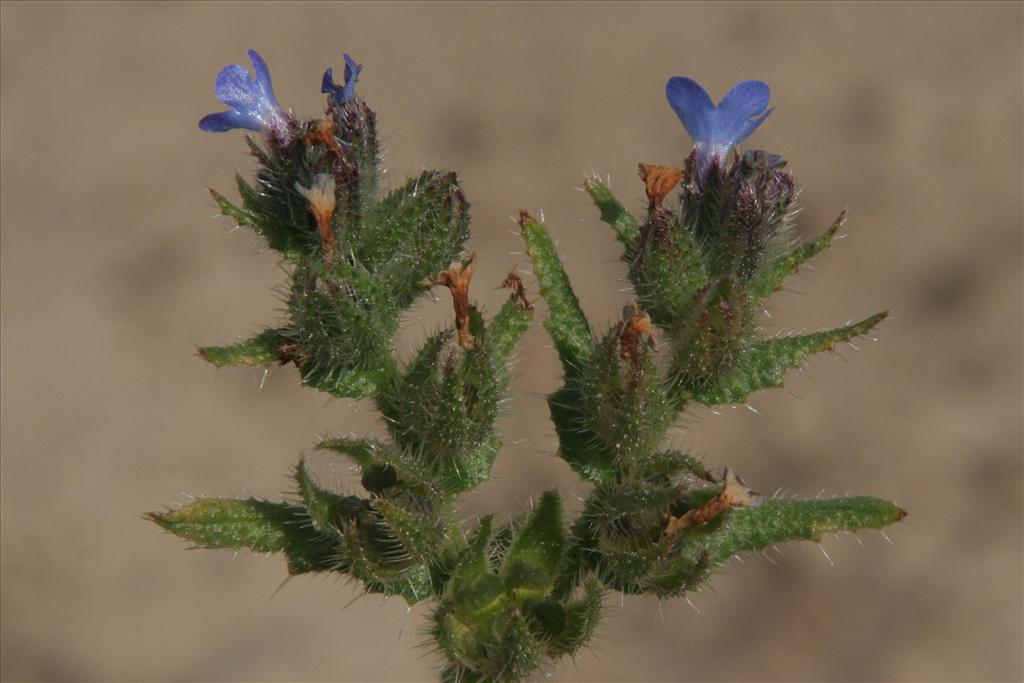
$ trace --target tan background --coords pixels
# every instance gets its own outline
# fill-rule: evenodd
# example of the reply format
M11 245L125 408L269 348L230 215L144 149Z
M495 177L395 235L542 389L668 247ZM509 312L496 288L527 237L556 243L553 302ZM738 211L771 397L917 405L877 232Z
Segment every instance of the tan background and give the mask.
M803 402L781 391L752 397L756 410L695 411L679 429L676 441L714 465L730 464L761 491L872 493L894 499L911 512L886 544L876 532L824 540L835 567L810 543L730 565L689 605L609 596L610 613L592 650L554 670L552 680L1021 680L1022 672L1022 4L482 5L2 4L2 675L3 679L236 680L427 680L439 661L420 644L427 609L366 597L342 581L297 578L273 595L285 572L276 558L189 551L139 516L192 494L278 496L298 455L324 433L376 431L372 409L300 389L293 370L274 370L263 387L249 370L217 372L193 356L194 344L234 340L276 320L281 272L255 239L215 218L205 185L231 190L233 169L252 170L239 134L205 135L195 127L200 115L222 109L212 94L215 71L257 47L271 65L279 100L299 113L320 112L319 75L347 50L366 66L359 90L379 111L393 179L433 166L459 170L474 207L479 299L492 309L504 294L490 289L511 265L527 268L508 217L521 207L544 211L589 315L603 326L625 303L618 247L578 187L585 169L611 175L614 189L640 208L636 162L680 163L689 141L662 97L665 79L678 73L698 78L716 98L741 78L768 80L777 110L750 143L786 154L804 187L801 232L812 235L849 206L848 236L772 301L768 333L832 325L891 308L876 342L841 351L848 365L825 355L787 383ZM585 490L553 453L543 395L557 386L557 361L539 325L525 339L495 480L467 498L465 511L517 511L541 489ZM449 315L447 298L418 306L403 334L410 344ZM323 463L326 476L345 490L356 486L344 465Z

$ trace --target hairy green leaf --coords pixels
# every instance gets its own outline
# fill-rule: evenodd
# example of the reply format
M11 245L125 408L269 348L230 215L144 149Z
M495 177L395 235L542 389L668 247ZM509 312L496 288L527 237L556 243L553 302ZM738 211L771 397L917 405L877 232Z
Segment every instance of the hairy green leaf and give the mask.
M891 502L872 497L844 497L824 500L794 500L770 499L755 507L735 507L706 527L693 527L680 535L682 552L692 554L697 551L710 553L709 562L713 567L739 552L763 549L773 544L799 540L819 542L823 534L844 531L855 531L866 528L879 529L902 520L907 513Z
M545 325L556 347L567 375L574 373L589 355L593 347L593 339L590 328L562 265L558 252L545 227L524 212L520 216L521 232L527 246L527 251L534 265L534 272L550 311L549 318Z
M269 329L252 338L232 345L200 347L199 354L202 358L217 367L234 366L266 366L276 363L281 362L280 347L285 341L280 329Z
M636 242L640 234L637 220L612 193L609 188L598 180L587 178L584 187L599 210L601 219L615 231L617 239L624 245L625 249L623 260L628 263L632 262L635 254Z
M784 256L769 264L757 273L748 285L748 291L753 298L760 299L768 296L778 289L784 279L797 271L800 266L814 256L828 248L831 244L845 220L846 214L844 210L840 215L824 233L815 239L800 245Z
M547 491L542 496L523 529L519 531L505 557L502 569L502 577L518 598L541 597L549 592L554 582L565 544L561 501L556 491Z
M712 377L703 385L687 388L688 397L707 406L742 402L751 392L782 386L785 371L796 366L809 355L832 349L836 344L865 334L887 317L888 313L883 312L851 325L817 333L784 337L754 342L731 369Z
M296 574L312 571L327 571L339 568L336 541L316 530L306 510L298 506L249 498L245 499L200 499L178 510L162 513L148 513L147 518L176 535L204 548L248 549L262 553L283 553L287 556L289 573Z

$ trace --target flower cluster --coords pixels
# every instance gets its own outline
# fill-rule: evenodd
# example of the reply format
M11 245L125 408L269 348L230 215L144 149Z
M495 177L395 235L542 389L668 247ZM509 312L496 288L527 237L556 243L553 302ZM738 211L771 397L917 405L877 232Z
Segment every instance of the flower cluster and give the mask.
M248 53L255 75L253 79L246 68L238 64L227 65L221 69L216 78L215 93L219 100L231 108L227 111L207 115L200 120L199 127L206 132L223 132L236 129L246 129L256 131L278 140L288 140L291 117L279 104L274 94L268 66L261 56L251 48ZM345 83L340 86L333 82L333 70L328 68L323 75L321 92L330 94L330 101L337 106L355 99L355 86L362 68L346 53L343 57L345 64Z
M363 67L355 62L346 52L343 57L345 64L343 85L339 86L333 80L333 69L329 68L323 73L321 92L330 95L330 100L335 106L339 106L355 98L355 86Z
M771 114L769 86L759 81L741 81L716 105L696 81L678 76L667 81L667 100L695 142L683 168L640 163L648 204L635 216L597 179L587 178L586 190L621 243L632 299L611 327L588 321L547 227L521 211L519 229L549 316L545 326L563 366L562 386L547 398L558 454L590 488L578 516L569 520L558 491L544 491L533 509L505 522L489 514L471 522L460 518L457 496L486 483L503 442L496 421L509 392L509 361L535 313L526 285L512 272L503 283L512 294L496 312L481 311L471 297L476 261L464 253L471 218L458 176L452 171L427 170L392 187L383 187L376 113L354 92L362 67L345 53L343 84L327 68L320 83L327 100L324 118L302 119L281 108L274 95L267 64L251 49L252 72L233 63L217 74L215 95L230 108L200 120L203 131L252 130L266 136L262 143L246 140L256 161L256 183L237 177L241 206L213 191L222 213L254 231L288 262L282 319L245 342L200 348L199 356L218 367L295 365L303 384L339 398L372 399L383 422L378 438L327 437L316 446L324 457L346 458L359 473L360 492L349 496L325 486L301 459L293 471L294 490L286 500L197 498L182 508L148 515L153 522L198 546L281 554L291 574L325 573L359 582L367 591L432 604L429 631L444 662L443 683L519 683L553 660L574 655L593 638L610 592L672 598L700 588L731 557L787 541L820 540L822 534L887 526L906 514L891 502L869 497L799 500L759 496L726 466L720 476L671 444L670 429L694 405L742 404L753 393L783 385L785 373L810 357L870 331L886 314L810 334L762 337L757 321L768 297L813 256L828 248L844 216L817 238L795 247L791 232L797 188L781 157L758 150L732 151ZM448 287L455 316L450 326L424 339L412 355L396 351L397 334L415 301L436 285Z

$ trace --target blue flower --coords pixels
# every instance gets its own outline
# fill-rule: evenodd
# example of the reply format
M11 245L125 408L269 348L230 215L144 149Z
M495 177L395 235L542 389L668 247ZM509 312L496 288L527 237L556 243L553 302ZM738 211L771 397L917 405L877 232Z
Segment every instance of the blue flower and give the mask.
M321 93L330 93L330 101L335 106L339 106L355 98L355 88L358 77L363 67L355 62L346 52L343 57L345 63L344 76L344 85L340 86L333 82L333 69L328 67L323 76Z
M220 132L241 128L286 137L288 128L288 116L278 103L273 92L269 70L265 62L257 52L250 49L248 53L256 79L251 78L248 70L241 65L231 64L221 69L216 78L215 92L218 99L232 109L228 111L207 115L200 120L199 126L203 131Z
M773 111L768 106L771 88L762 81L750 80L737 83L716 106L703 88L690 78L674 77L667 82L666 95L670 105L693 140L697 155L697 166L700 172L705 171L714 158L723 163L730 149L752 134Z

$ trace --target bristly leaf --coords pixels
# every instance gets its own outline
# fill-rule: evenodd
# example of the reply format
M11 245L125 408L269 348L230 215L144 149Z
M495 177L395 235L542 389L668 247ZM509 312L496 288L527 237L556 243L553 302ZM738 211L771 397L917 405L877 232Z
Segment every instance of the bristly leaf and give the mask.
M245 210L238 208L220 193L212 188L207 188L224 216L235 219L234 220L240 225L252 228L260 232L259 223L255 216ZM239 182L243 182L239 177Z
M634 284L636 296L643 310L649 313L654 323L667 331L677 327L693 313L699 293L711 283L704 259L692 236L680 225L678 220L662 207L651 212L636 245L636 256L630 264L629 277Z
M390 193L372 210L355 232L346 238L356 261L368 270L377 274L388 285L389 295L382 303L400 310L407 308L425 289L422 280L433 277L458 257L469 234L469 206L462 192L456 174L451 172L426 171Z
M436 499L442 498L446 492L442 482L436 481L434 474L417 454L406 452L386 444L370 440L340 437L324 440L319 444L318 449L340 453L352 459L359 467L362 473L362 484L365 489L375 495L391 495L394 490L410 491L416 494Z
M593 349L593 339L590 328L562 265L559 255L545 227L523 211L519 219L522 235L526 243L528 253L534 265L534 272L550 311L549 318L545 325L561 358L566 375L574 374Z
M566 383L577 389L579 415L575 428L588 437L589 460L600 453L606 456L617 472L631 471L653 454L677 414L677 404L670 400L661 372L657 367L647 337L641 338L628 319L612 329L598 345L578 377ZM644 315L645 324L650 327L650 320Z
M297 492L317 530L327 535L340 535L342 527L358 514L369 509L368 501L352 496L342 496L321 487L310 474L303 458L296 467L294 477L297 487Z
M373 396L376 392L382 373L378 370L371 368L353 368L349 369L338 369L327 375L318 377L308 376L303 378L304 383L339 398L367 398Z
M236 174L237 187L244 203L246 211L255 221L254 230L267 240L268 245L293 262L298 262L316 252L319 245L317 233L311 224L306 202L295 188L296 183L304 187L311 185L313 175L317 173L315 155L307 154L304 145L294 145L285 147L271 146L269 150L263 150L252 138L247 137L250 149L259 166L256 177L256 189Z
M417 505L411 505L407 508L397 502L383 498L379 498L373 501L373 507L415 562L427 563L438 553L438 549L444 541L444 521L440 516L438 511L421 502Z
M518 599L543 597L549 592L554 582L565 544L561 501L557 491L547 491L542 496L537 506L507 552L502 569L502 577Z
M617 471L615 464L614 454L594 447L594 435L581 426L580 406L584 403L580 393L580 382L572 382L547 397L551 419L558 436L559 450L558 455L568 463L577 474L587 481L598 484L615 478Z
M796 500L770 499L755 507L736 507L723 514L716 520L704 526L695 526L681 533L680 545L682 553L709 552L709 565L713 567L739 552L762 549L777 543L801 540L819 542L823 534L844 531L854 532L865 528L880 529L904 519L906 512L891 502L872 497L844 497L824 500Z
M629 594L653 593L661 597L677 595L693 588L706 577L706 563L699 552L692 555L680 555L669 540L661 536L668 515L677 514L681 495L679 488L663 477L655 477L647 481L632 479L599 485L587 501L585 510L574 528L571 550L582 564L591 568L606 587ZM579 581L579 576L562 574L560 589L564 590ZM689 496L699 496L714 488L707 485L689 490Z
M518 302L514 300L508 300L490 322L487 327L487 344L496 361L505 364L516 344L529 327L533 317L532 309L525 308Z
M516 342L528 327L533 313L517 298L506 303L487 327L475 307L468 310L469 331L475 340L472 350L454 346L450 332L442 332L428 339L402 376L396 372L376 398L397 449L416 458L424 470L449 493L465 491L487 479L500 443L495 427L499 404L507 392L508 380L507 360Z
M248 227L267 241L268 246L280 252L286 257L294 261L302 257L305 250L295 235L275 221L269 221L259 214L259 196L251 186L239 176L237 176L238 187L242 196L245 209L238 208L216 190L209 188L210 193L224 216L234 219L238 225Z
M645 469L644 462L651 457L677 414L682 402L674 400L653 358L650 318L633 306L627 306L623 320L610 330L575 374L567 377L565 387L547 397L552 419L559 438L559 455L581 476L594 484L616 479L626 473Z
M757 299L765 298L778 289L784 279L797 271L800 266L811 258L829 247L845 221L846 211L844 210L828 229L820 236L797 247L788 254L765 266L748 284L748 290L752 298Z
M245 341L226 346L214 346L200 347L199 354L202 358L217 367L234 366L268 366L281 361L280 347L285 341L280 329L268 329L256 336Z
M712 481L712 477L701 461L692 455L673 450L654 453L644 464L642 476L649 477L660 477L687 482L688 488L696 482L707 482Z
M524 605L531 625L547 656L554 658L574 654L590 640L600 619L603 606L603 591L599 583L591 576L584 582L582 594L579 598L560 603L551 599L538 601Z
M301 372L303 383L339 397L359 398L374 395L378 385L390 371L393 362L388 346L398 326L398 310L386 303L387 295L379 281L363 268L335 262L328 268L321 263L309 260L296 267L288 303L292 323L283 331L288 343L281 348L286 358L295 362Z
M246 208L246 212L253 222L240 224L250 227L267 241L268 245L279 252L289 260L296 261L315 250L315 243L312 235L296 231L266 212L266 205L263 197L240 174L236 174L236 184L240 195Z
M600 212L601 220L607 224L615 231L617 239L622 243L625 249L623 260L628 263L632 262L635 255L636 243L640 233L637 220L612 193L609 188L598 180L587 178L585 182L585 188Z
M340 564L337 545L334 540L316 530L306 510L298 506L249 498L245 499L201 499L178 510L164 513L148 513L147 518L180 537L204 548L248 549L262 553L282 553L287 556L289 574L338 569Z
M325 439L318 445L318 449L334 451L348 456L362 469L368 469L380 463L380 453L387 451L387 446L376 441L343 437L338 438Z
M852 325L816 333L755 341L743 354L740 360L730 369L711 378L703 385L685 388L688 397L707 406L742 402L751 393L763 389L781 387L786 370L795 367L809 355L832 349L836 344L865 334L887 317L888 312L882 312Z
M456 614L472 622L486 621L497 611L504 607L507 601L505 586L501 579L490 571L487 555L488 547L491 540L492 518L488 516L483 518L453 572L449 584L450 595Z
M343 543L344 553L347 564L346 571L363 583L367 592L386 595L400 595L410 606L433 596L429 569L423 564L413 563L401 544L371 517L361 521L359 525L351 525L345 530Z

